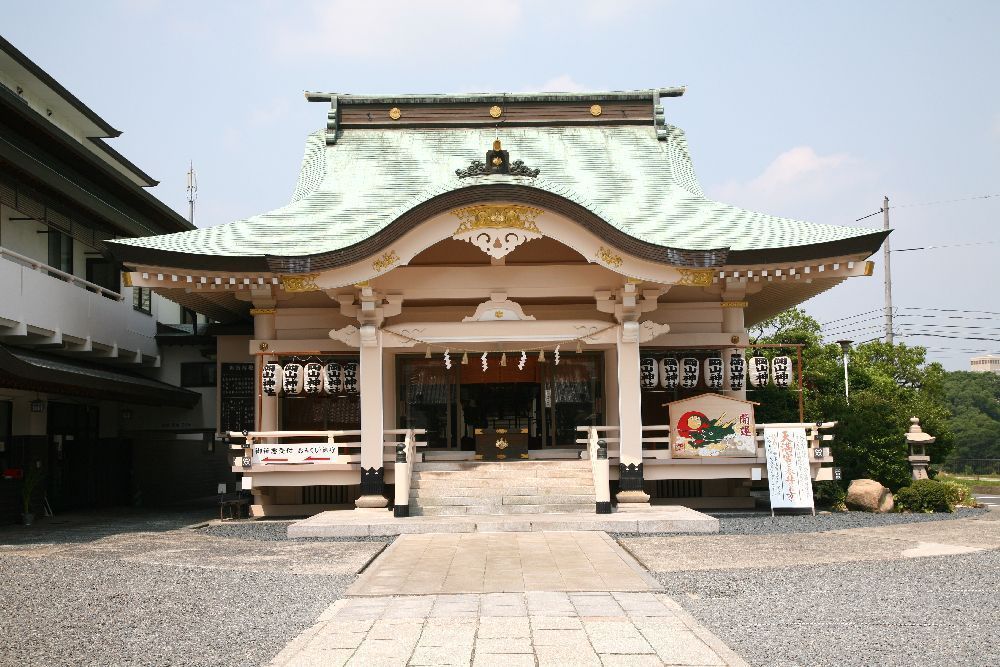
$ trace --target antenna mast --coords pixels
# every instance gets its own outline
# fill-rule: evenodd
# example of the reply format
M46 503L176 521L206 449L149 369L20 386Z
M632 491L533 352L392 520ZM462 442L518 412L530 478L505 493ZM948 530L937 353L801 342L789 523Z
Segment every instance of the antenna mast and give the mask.
M193 226L194 222L195 203L197 198L197 183L195 171L193 168L193 161L189 165L189 170L187 174L187 189L189 208L189 221Z

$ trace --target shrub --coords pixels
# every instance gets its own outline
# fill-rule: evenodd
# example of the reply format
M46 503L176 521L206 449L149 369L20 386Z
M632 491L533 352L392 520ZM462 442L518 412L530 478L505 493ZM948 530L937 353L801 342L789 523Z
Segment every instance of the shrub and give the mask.
M941 484L947 487L953 505L957 505L974 507L979 505L971 491L968 487L959 483L952 481L940 481Z
M844 504L846 496L846 492L842 486L836 481L819 481L813 483L814 502L817 507L827 509L842 510L847 508Z
M897 510L917 512L953 512L956 503L955 492L948 483L927 479L914 481L910 486L899 489L894 498Z

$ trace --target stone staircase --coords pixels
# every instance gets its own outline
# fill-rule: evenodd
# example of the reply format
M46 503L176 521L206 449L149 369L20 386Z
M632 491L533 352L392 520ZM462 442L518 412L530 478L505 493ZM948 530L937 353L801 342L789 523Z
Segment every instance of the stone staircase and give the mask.
M528 460L507 462L427 462L414 464L412 476L409 505L411 515L440 516L535 514L546 513L595 513L595 492L590 461L582 460L538 461Z

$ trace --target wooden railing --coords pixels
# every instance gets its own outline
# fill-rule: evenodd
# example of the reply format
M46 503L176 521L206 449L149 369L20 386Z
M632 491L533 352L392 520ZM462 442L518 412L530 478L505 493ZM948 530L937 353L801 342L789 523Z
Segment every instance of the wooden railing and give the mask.
M651 463L667 463L673 461L670 446L670 425L642 425L642 459L649 459ZM838 422L807 423L800 422L796 423L784 423L756 424L755 439L758 446L758 460L762 458L760 452L764 442L763 432L765 427L778 428L805 428L812 448L822 447L824 442L831 442L835 437L831 434L823 434L819 431L835 428ZM620 447L619 426L579 426L576 431L586 433L588 437L576 439L576 443L589 445L601 438L608 443L608 458L620 458ZM823 457L812 457L813 462L832 462L828 449L824 447ZM667 448L660 449L647 446L666 442ZM690 461L693 459L683 459L683 461ZM754 460L751 456L746 460Z
M53 276L92 292L98 293L108 298L121 302L125 298L120 294L95 283L88 281L29 257L20 254L6 248L0 247L0 256L33 270Z
M360 463L361 430L309 430L289 431L229 431L228 436L232 439L231 450L244 450L244 456L251 456L254 445L284 445L298 447L325 447L330 455L328 463ZM408 461L415 461L417 456L416 448L426 446L426 442L417 441L416 436L426 434L426 429L385 429L383 433L385 438L392 436L391 440L387 439L383 440L383 462L394 462L396 449L399 443L398 436L402 436ZM341 450L350 450L349 454ZM386 448L391 449L387 454Z

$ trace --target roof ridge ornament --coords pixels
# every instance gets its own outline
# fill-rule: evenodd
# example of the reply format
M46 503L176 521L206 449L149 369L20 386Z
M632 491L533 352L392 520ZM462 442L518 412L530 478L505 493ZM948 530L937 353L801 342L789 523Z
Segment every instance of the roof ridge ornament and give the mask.
M472 160L468 168L455 170L456 176L460 179L470 177L497 174L503 174L533 178L538 176L540 169L533 169L525 165L522 160L517 160L510 164L508 151L502 149L501 141L498 137L493 143L493 148L486 153L486 161Z

